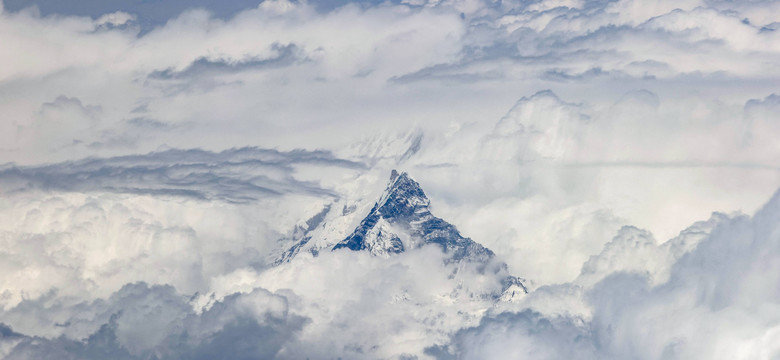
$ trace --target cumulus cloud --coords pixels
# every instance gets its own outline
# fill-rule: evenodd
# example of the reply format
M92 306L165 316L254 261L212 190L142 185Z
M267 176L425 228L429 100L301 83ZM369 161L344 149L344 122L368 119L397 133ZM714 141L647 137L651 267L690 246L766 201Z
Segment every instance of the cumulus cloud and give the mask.
M737 210L754 211L776 187L776 163L763 156L771 147L746 142L750 121L743 103L727 105L709 100L667 99L648 89L626 92L605 107L593 103L568 101L552 91L544 91L522 98L503 115L493 119L453 126L445 132L424 131L420 147L412 158L396 163L413 167L423 186L439 199L437 212L443 211L470 236L503 253L510 254L509 264L519 272L544 281L569 281L574 279L589 256L597 253L623 224L651 229L661 242L675 236L680 229L709 216L713 210L728 212ZM760 100L747 100L756 110ZM768 113L761 109L762 118L771 121Z
M195 359L210 359L215 357L235 359L270 358L282 355L286 343L292 340L306 322L305 318L289 314L286 298L259 288L246 294L234 294L214 304L207 310L199 313L194 311L187 298L170 286L149 286L144 283L127 284L104 301L78 304L65 309L67 320L58 326L65 328L66 334L55 339L24 336L14 332L5 325L2 339L7 345L4 359L143 359L149 358L168 359L184 358Z
M718 214L706 223L698 223L675 239L657 246L646 232L636 229L623 229L598 258L594 257L583 266L583 275L593 273L608 252L613 254L612 261L633 261L629 266L615 267L607 277L592 286L586 284L587 294L580 298L591 311L584 316L541 314L529 310L502 313L485 319L477 326L462 330L455 335L449 348L436 349L465 358L497 358L502 350L517 351L519 355L546 358L703 358L773 358L780 350L769 340L776 336L778 323L776 304L778 294L774 287L773 268L777 264L776 237L779 198L776 194L763 208L752 217L742 215L728 218ZM698 243L670 261L659 260L651 252L663 252L680 240L692 236L699 238ZM672 265L667 278L659 282L646 272L654 261ZM545 289L541 297L550 297L561 290ZM623 251L614 251L619 241L627 245ZM639 256L636 251L646 252Z
M448 335L466 324L477 324L483 311L501 295L502 287L501 281L507 274L499 262L484 265L469 263L445 263L445 256L437 245L431 245L388 258L373 256L366 252L357 252L345 250L323 252L318 258L300 258L260 273L245 268L214 279L212 286L216 298L238 291L245 292L259 286L289 297L291 310L305 315L312 320L304 329L290 354L292 358L319 357L390 358L412 357L423 353L425 348L446 343Z
M778 84L780 64L780 1L621 1L557 0L511 1L456 0L363 2L270 0L261 2L104 2L87 5L66 1L4 1L0 15L0 77L0 211L0 353L6 358L173 358L222 357L489 358L502 354L543 358L770 358L777 355L775 227L777 198L756 212L778 187ZM324 246L344 238L370 209L392 168L408 171L425 189L435 213L496 253L509 266L495 271L443 263L437 249L425 248L386 260L339 250L272 267L273 259L316 222L313 241ZM532 292L517 302L494 302L506 271L528 278Z
M0 297L4 309L12 308L25 299L50 295L91 299L109 294L127 282L142 281L157 284L171 284L186 292L205 291L210 277L243 266L267 267L266 254L278 247L277 242L293 233L295 228L334 202L355 201L341 197L340 178L353 176L364 169L364 164L336 158L327 151L299 151L285 152L254 148L242 148L215 153L197 150L170 150L156 153L103 159L93 159L35 167L7 167L0 171L4 200L0 210L3 214L0 253L4 259L4 290ZM334 176L332 180L319 179L315 182L308 173L327 172Z
M514 314L504 313L494 318L484 318L478 327L461 330L454 337L452 349L444 347L426 349L427 353L441 359L451 358L474 359L495 359L508 357L516 358L553 359L575 358L580 359L595 358L596 348L586 326L576 319L562 318L546 318L530 310Z

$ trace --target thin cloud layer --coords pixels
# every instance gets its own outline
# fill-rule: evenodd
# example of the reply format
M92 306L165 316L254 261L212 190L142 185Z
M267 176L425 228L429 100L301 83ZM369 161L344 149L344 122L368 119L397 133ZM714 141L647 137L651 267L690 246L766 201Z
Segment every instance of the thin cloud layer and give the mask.
M214 153L200 150L169 150L142 155L127 156L102 159L91 159L34 167L22 167L10 166L0 171L0 181L3 185L3 192L10 194L35 190L93 193L110 193L189 197L194 199L245 203L265 198L290 194L337 197L337 194L314 183L295 179L296 167L307 166L332 167L345 170L358 170L366 167L362 163L335 158L329 152L300 150L287 152L254 148L241 148Z

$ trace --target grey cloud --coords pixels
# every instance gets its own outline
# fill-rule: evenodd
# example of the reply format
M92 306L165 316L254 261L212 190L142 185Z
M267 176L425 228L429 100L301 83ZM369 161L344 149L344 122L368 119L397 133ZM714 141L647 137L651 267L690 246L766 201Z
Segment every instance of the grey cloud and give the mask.
M582 319L560 317L550 318L528 309L518 313L502 313L493 318L484 317L478 326L461 330L456 333L450 346L428 348L427 353L442 360L450 358L465 359L497 359L502 358L527 359L598 359L594 335Z
M743 108L743 113L745 124L744 140L746 145L760 146L774 143L774 131L780 130L780 122L777 121L777 114L780 114L780 96L776 94L771 94L762 99L751 99L746 102Z
M162 2L137 0L129 1L114 0L106 1L67 1L45 0L4 0L4 7L10 11L17 11L34 6L43 16L54 15L68 15L89 16L95 18L107 13L122 11L137 15L139 24L143 34L165 23L170 19L189 9L196 8L205 8L214 13L215 16L225 19L230 17L243 10L257 6L258 0L233 0L216 2L208 0L200 0L194 1L182 0L166 1Z
M747 101L744 107L745 112L748 113L748 116L752 116L754 112L764 111L773 112L780 112L780 95L774 94L769 94L766 98L762 99L752 99Z
M144 103L142 104L137 106L131 110L131 113L145 113L149 111L149 105L148 103Z
M41 112L45 112L50 111L55 109L58 110L74 107L79 109L84 112L88 114L95 114L101 112L101 107L93 105L87 105L83 104L81 100L77 98L73 97L69 97L64 95L60 95L53 101L42 104L41 108Z
M298 46L294 44L283 45L276 43L271 46L271 51L276 54L267 58L254 58L237 60L211 59L204 57L198 58L183 69L179 70L172 68L153 71L147 75L144 84L151 87L158 87L168 96L174 96L184 93L207 93L222 87L229 87L240 86L245 83L240 79L224 79L225 76L254 71L271 71L289 67L309 61Z
M187 298L170 286L149 286L144 283L133 283L123 287L106 300L98 300L90 304L81 304L71 310L73 316L63 327L86 325L96 328L82 340L66 336L54 338L34 337L13 332L10 327L0 324L0 341L7 342L14 340L5 359L153 359L264 359L276 357L288 341L292 340L307 322L306 318L287 313L287 299L259 288L245 294L235 294L215 303L200 314L194 311Z
M84 104L79 98L60 95L55 100L41 104L38 114L38 122L34 125L32 130L43 134L51 129L64 130L69 130L78 136L77 132L67 128L76 125L81 125L76 129L81 131L90 130L99 122L102 114L102 107L98 105L94 105Z
M141 35L163 25L169 20L188 10L195 8L207 9L216 17L222 19L228 19L245 10L257 7L261 0L224 0L220 1L208 0L180 0L152 1L134 0L130 1L116 0L101 1L57 0L4 0L5 10L17 12L30 7L35 7L43 16L56 15L67 15L88 16L96 18L104 14L119 11L127 12L139 16L138 22L141 27ZM328 11L353 2L350 0L315 0L310 2L321 11ZM368 4L379 4L385 1L371 0ZM401 1L394 0L393 4Z
M411 141L409 147L399 158L398 162L401 163L413 156L420 151L422 144L424 133L420 131L411 135L410 139Z
M270 69L289 66L307 59L302 55L300 49L294 44L283 45L279 44L275 44L270 48L277 54L269 58L259 58L237 61L215 60L204 58L199 58L182 70L168 69L155 71L149 74L147 78L159 80L175 80L204 77L211 77L223 74L229 74L255 70Z
M497 71L478 73L469 72L468 70L461 70L462 66L456 66L438 65L433 67L425 68L413 73L392 77L388 80L393 83L404 84L420 81L433 81L438 80L450 83L461 83L465 84L493 80L499 80L505 75Z
M633 25L625 17L631 15L614 12L617 1L585 1L582 8L560 6L541 11L532 10L533 2L509 9L501 9L502 16L485 16L467 20L469 26L461 52L456 60L431 66L413 73L394 77L394 81L407 82L418 80L456 80L471 82L505 78L520 71L528 77L552 81L580 81L598 77L612 78L618 81L631 78L651 80L658 77L669 78L699 71L705 74L728 74L734 70L728 67L710 70L699 69L692 71L679 66L661 53L648 52L633 44L646 42L657 43L680 55L694 49L702 53L740 53L730 48L734 40L712 32L695 22L681 28L676 22L680 18L692 21L699 17L715 15L721 19L730 19L740 16L737 10L728 11L726 4L710 5L706 3L697 9L685 10L677 9L652 15ZM567 70L570 65L574 70Z
M769 24L762 27L760 31L763 32L772 32L777 30L780 29L780 22L775 22L770 24Z
M130 119L126 121L128 125L134 127L143 129L162 130L170 130L180 126L181 125L171 124L154 119L142 117L136 117Z
M59 95L52 101L42 103L35 115L34 120L27 125L19 127L17 135L30 137L32 142L50 150L57 151L72 146L90 142L95 134L99 133L105 115L101 105L86 104L80 98L63 95Z
M558 69L548 70L544 73L543 77L550 80L557 81L579 81L588 80L600 77L610 76L615 72L604 71L600 68L596 67L580 73L572 73L564 69Z
M639 89L641 90L631 91L623 95L616 105L617 106L640 107L647 107L651 109L656 109L660 106L660 101L658 95L651 91L644 89Z
M81 140L74 140L70 146L75 147L79 146L98 151L103 150L119 149L123 150L132 149L136 149L141 142L154 138L158 138L176 132L183 132L192 131L197 125L192 122L184 122L174 123L162 121L153 118L142 116L137 116L122 121L124 128L120 129L109 129L101 131L92 137ZM137 113L132 111L131 114Z
M353 169L361 169L365 166L361 163L336 158L330 152L297 150L285 152L274 150L254 148L229 149L218 153L201 150L170 150L148 154L99 159L91 159L34 167L18 167L11 165L0 171L0 183L4 183L4 192L16 192L34 189L83 192L100 191L122 193L179 196L208 200L216 200L232 202L249 202L260 198L290 193L309 194L336 197L335 193L310 182L295 180L292 167L299 164L319 165Z

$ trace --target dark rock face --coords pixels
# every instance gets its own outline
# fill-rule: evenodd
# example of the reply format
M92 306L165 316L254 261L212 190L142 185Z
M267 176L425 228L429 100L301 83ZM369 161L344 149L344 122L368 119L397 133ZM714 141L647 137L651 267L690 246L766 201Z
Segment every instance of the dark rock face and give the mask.
M438 244L452 261L468 260L473 261L487 261L494 256L493 252L468 238L464 238L453 225L433 215L429 209L430 202L418 183L405 173L400 174L393 170L388 186L380 199L351 235L334 246L333 250L346 248L357 251L366 250L377 255L388 255L402 252L409 248L432 244ZM408 238L405 245L397 233L402 233Z

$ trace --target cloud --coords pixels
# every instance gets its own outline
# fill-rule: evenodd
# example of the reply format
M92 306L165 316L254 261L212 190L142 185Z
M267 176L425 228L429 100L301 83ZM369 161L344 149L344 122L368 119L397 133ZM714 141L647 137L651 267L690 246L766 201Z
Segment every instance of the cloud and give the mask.
M322 357L388 358L420 356L425 348L446 342L448 335L466 324L476 324L485 308L490 306L501 293L502 287L501 280L508 274L499 262L487 264L461 263L445 263L445 255L438 246L430 245L386 258L373 256L366 252L344 251L324 251L316 258L298 257L292 261L262 272L244 268L214 279L212 286L216 300L235 291L246 292L258 286L288 296L291 312L303 314L312 320L303 330L298 341L289 348L289 358Z
M255 69L271 68L279 66L285 66L293 64L297 59L295 54L296 50L295 44L284 46L278 45L272 46L277 52L275 57L264 59L254 59L233 63L202 58L196 60L183 70L177 71L170 69L152 72L149 76L150 78L166 80L171 79L178 79L199 76L208 76L209 74L230 73L240 72Z
M5 125L5 132L6 161L40 162L45 159L70 160L91 155L111 156L155 150L162 145L180 148L202 147L217 151L236 145L291 148L338 148L357 141L364 133L424 126L432 129L499 115L517 99L548 88L568 101L602 106L613 102L626 92L644 89L660 94L679 88L709 92L723 82L738 83L743 92L706 95L728 102L768 96L767 80L776 77L773 34L762 33L758 25L744 24L740 11L755 12L754 7L722 3L636 5L626 1L617 3L539 2L531 4L464 2L434 2L422 7L397 4L359 6L352 4L323 12L306 3L271 2L224 17L218 9L169 12L165 23L140 36L129 28L98 29L90 18L40 16L27 12L8 12L3 15L10 27L1 32L5 44L17 44L21 53L36 53L35 61L20 61L18 56L3 59L3 83L11 97L1 110L15 120ZM78 99L84 104L102 107L99 125L91 124L76 134L53 132L50 140L59 145L72 144L74 139L94 146L63 151L39 141L34 132L19 134L17 128L28 128L36 108L61 96ZM126 120L137 117L133 109L144 107L146 117L174 126L187 125L183 132L135 132L127 135ZM606 90L601 92L583 91L583 82ZM479 91L469 84L485 83ZM111 77L111 84L98 80ZM221 137L208 136L218 130ZM402 102L405 106L384 106ZM716 22L718 27L701 25Z
M346 206L355 200L339 198L343 192L339 179L363 171L365 164L336 158L328 151L282 151L244 147L216 153L200 150L169 150L155 153L102 159L92 159L34 167L5 166L0 172L4 201L0 209L3 216L0 250L5 274L0 304L4 309L12 309L26 299L45 297L91 300L108 295L127 282L144 281L154 284L170 284L185 292L207 291L209 278L245 266L260 268L267 266L266 256L284 245L280 241L291 236L295 229L327 206ZM311 179L309 174L333 173L334 179Z
M496 359L505 357L518 358L553 359L575 358L580 359L596 359L596 348L588 328L581 320L564 318L546 318L530 310L527 310L516 314L504 313L494 318L484 318L477 327L461 330L453 338L453 349L439 348L430 348L427 352L439 359L455 358L462 359Z
M672 265L677 260L691 251L718 226L731 220L728 215L714 212L708 221L699 221L685 229L677 236L659 244L650 232L633 227L627 226L620 229L617 234L604 248L600 254L591 256L583 265L581 273L576 282L582 284L592 285L613 273L620 272L632 272L641 273L647 276L651 284L657 285L668 281Z
M116 11L116 12L103 15L96 19L95 21L98 26L104 26L108 27L113 26L113 27L125 25L136 20L136 16L135 15L120 11Z
M102 114L101 106L83 104L78 98L71 98L64 96L59 96L53 101L42 104L35 122L27 128L21 130L22 136L34 139L35 143L27 146L45 146L50 150L59 150L70 145L84 142L86 139L79 138L86 135L99 125Z
M4 327L3 341L15 341L3 358L12 359L106 359L145 359L151 357L163 359L187 358L194 359L210 359L216 356L231 359L270 358L278 356L288 341L292 340L306 322L305 318L289 314L286 298L261 289L244 294L234 294L212 305L210 309L197 314L183 296L170 286L149 286L143 282L124 286L105 301L100 301L89 304L80 304L70 309L71 317L61 326L67 328L66 332L77 332L53 339L24 336ZM79 333L71 328L93 329L83 340L73 337Z
M667 279L657 283L636 263L612 270L612 274L592 286L587 285L587 295L581 298L592 311L585 316L541 314L530 310L503 313L484 318L479 325L462 330L453 336L451 345L438 349L463 358L496 358L507 351L516 351L518 356L531 356L543 358L561 358L574 356L580 358L769 358L777 356L779 348L769 342L778 330L776 302L779 295L773 285L776 281L773 270L777 263L776 234L780 197L776 194L754 217L740 216L728 218L718 215L708 222L696 224L679 237L657 246L642 230L625 228L605 249L600 260L594 257L583 267L583 275L593 271L596 261L603 261L606 253L611 253L614 261L621 257L625 261L656 261L672 265ZM652 255L651 251L661 251L690 235L700 239L697 245L689 244L689 252L664 260ZM542 297L554 294L553 289L543 289ZM615 251L620 241L633 243L623 245L623 250ZM636 251L646 252L640 256Z
M364 148L388 150L376 167L404 166L414 168L414 175L434 198L434 206L468 235L500 253L511 254L508 262L515 272L546 282L571 281L579 275L583 263L597 253L622 225L631 225L649 229L661 241L673 237L690 223L709 217L713 210L728 212L736 210L754 211L777 186L774 176L778 165L762 155L771 147L747 145L744 139L747 125L742 102L729 105L705 99L671 99L649 90L640 89L622 93L610 103L574 102L548 90L523 97L500 116L471 123L455 124L443 131L424 129L421 143L414 156L402 162L394 160L404 149L385 146L395 140L387 135L384 143L371 139L362 143ZM363 147L354 146L338 153L347 158ZM767 112L760 112L762 118L771 121Z
M778 41L779 1L490 1L468 0L365 2L112 2L93 4L52 1L5 1L0 21L0 91L0 193L0 323L0 351L5 357L191 358L230 348L234 357L490 357L506 345L529 357L659 358L772 357L777 333L773 230L775 201L750 219L778 186ZM532 280L534 291L519 302L497 303L486 300L500 285L498 274L440 264L438 253L428 248L387 261L339 251L272 268L270 260L316 222L311 242L318 246L343 239L369 210L393 168L409 172L424 188L436 213L507 262L510 272Z
M335 193L311 183L296 180L293 175L294 167L299 164L361 170L365 165L360 163L336 158L326 151L299 151L283 152L275 150L252 148L241 148L215 153L199 150L170 150L148 154L101 159L92 159L34 167L7 167L0 172L0 182L5 184L4 192L9 193L34 190L81 192L104 192L164 196L179 196L205 200L217 200L241 203L289 193L305 194L337 197ZM143 125L159 127L157 122L135 121Z
M123 25L127 19L138 16L144 33L156 27L164 24L169 19L176 16L185 11L194 7L201 8L207 8L221 18L228 18L243 10L257 6L257 2L244 0L234 0L217 4L206 1L172 1L164 3L152 3L141 1L110 1L86 4L79 2L64 2L44 0L40 1L20 0L5 0L4 5L7 11L14 12L33 7L44 16L54 15L87 16L98 19L97 23L104 23L104 20L109 20L116 25Z

